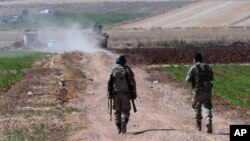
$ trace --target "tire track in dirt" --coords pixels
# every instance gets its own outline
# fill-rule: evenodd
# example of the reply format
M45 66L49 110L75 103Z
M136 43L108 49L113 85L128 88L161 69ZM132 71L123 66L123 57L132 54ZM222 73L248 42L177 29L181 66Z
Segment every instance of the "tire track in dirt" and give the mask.
M214 115L214 134L207 134L205 128L204 128L202 132L196 132L194 129L194 121L190 104L190 95L186 94L189 93L182 88L174 86L170 82L164 83L162 82L155 84L148 80L150 74L146 72L147 67L132 67L135 73L138 86L138 98L136 101L138 111L135 115L131 110L131 117L128 126L128 133L125 135L117 135L114 121L110 122L109 119L106 94L107 94L107 77L109 72L114 64L115 55L112 53L95 53L86 55L87 60L87 64L84 65L84 69L88 78L94 81L88 84L87 93L84 97L82 102L86 108L86 120L87 128L76 133L76 134L69 138L69 140L109 141L124 140L140 141L142 140L147 141L156 140L163 141L167 140L186 141L209 141L219 140L223 141L229 140L229 125L243 122L239 120L229 120L216 113ZM203 123L203 127L205 127L205 123Z

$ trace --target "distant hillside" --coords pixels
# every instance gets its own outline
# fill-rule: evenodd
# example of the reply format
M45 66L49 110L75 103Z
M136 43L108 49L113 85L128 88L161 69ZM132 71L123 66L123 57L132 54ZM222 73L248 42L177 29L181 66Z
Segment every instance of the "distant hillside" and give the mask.
M164 1L162 2L171 1L196 1L194 0L42 0L44 1L38 0L0 0L1 3L0 4L3 5L7 5L24 4L50 4L67 3L91 3L108 2L136 2L140 1L153 2Z
M129 24L118 27L121 28L142 28L146 29L157 28L163 28L192 27L220 27L239 26L250 27L250 1L245 0L237 1L233 1L227 0L229 1L202 1L188 5L178 9L176 9L166 13Z
M155 2L151 1L123 2L111 2L89 3L74 3L74 0L69 3L46 3L46 1L42 1L41 3L34 4L24 3L28 1L23 0L25 1L21 4L15 4L6 6L2 6L0 1L0 29L28 28L47 27L68 27L72 25L76 24L82 27L90 26L92 27L94 23L98 23L104 25L112 25L126 22L137 19L136 20L161 14L193 3L189 1L169 1ZM44 9L48 9L51 13L45 16L39 12ZM26 14L22 13L26 10Z

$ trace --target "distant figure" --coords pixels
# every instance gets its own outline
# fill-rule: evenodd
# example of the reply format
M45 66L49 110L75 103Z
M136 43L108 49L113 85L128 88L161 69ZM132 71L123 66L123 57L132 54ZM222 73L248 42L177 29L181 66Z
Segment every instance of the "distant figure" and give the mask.
M103 34L102 33L102 26L101 26L97 24L95 24L93 28L93 33L99 35Z
M58 94L57 100L58 100L60 104L64 104L64 103L68 102L69 98L68 97L68 89L66 87L66 81L64 81L63 79L59 81L59 96Z
M115 111L114 116L115 114L115 123L117 127L118 131L118 134L123 133L121 134L125 134L127 130L126 127L129 120L130 112L131 108L130 104L130 100L131 100L133 104L133 99L136 99L137 96L136 91L136 84L133 71L126 65L126 59L124 55L118 55L116 59L116 66L112 68L112 70L110 74L109 73L108 86L109 95L108 93L108 99L113 100L113 108ZM135 104L133 106L135 112L136 112L135 108ZM112 114L112 110L111 108L111 112Z
M107 48L108 46L108 41L109 35L107 33L103 33L102 30L102 26L97 24L95 24L93 28L93 29L92 33L94 38L96 39L98 46L102 47L103 48Z
M23 9L22 12L22 16L27 16L28 14L28 9Z
M212 111L211 113L212 105L212 101L211 103L212 95L212 89L213 85L211 82L214 78L214 74L212 69L211 68L208 64L202 62L202 55L199 53L195 53L193 57L193 60L194 64L190 69L186 78L186 82L187 81L192 84L192 106L194 110L196 122L196 127L198 131L201 131L202 127L201 126L201 122L202 118L201 111L203 110L205 117L207 121L206 125L207 127L207 133L212 133Z

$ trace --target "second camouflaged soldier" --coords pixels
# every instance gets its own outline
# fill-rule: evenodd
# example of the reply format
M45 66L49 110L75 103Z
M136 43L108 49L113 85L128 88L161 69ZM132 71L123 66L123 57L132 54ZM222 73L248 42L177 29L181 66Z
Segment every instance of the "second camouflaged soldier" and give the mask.
M186 81L190 82L192 85L192 106L194 110L195 114L196 123L196 127L198 131L201 131L201 122L202 118L201 111L203 110L207 123L206 124L208 133L212 133L212 111L211 113L212 105L212 88L213 84L210 82L214 79L214 75L213 72L211 68L208 64L204 63L202 63L202 55L199 53L195 53L193 57L194 64L190 69L186 78Z
M136 84L133 71L126 65L126 59L124 55L118 55L116 59L116 66L112 68L112 70L109 76L108 83L108 89L109 93L108 97L109 99L113 98L113 108L115 111L114 116L115 114L115 122L118 130L118 134L122 133L125 134L127 129L126 130L126 126L129 120L130 112L131 108L130 101L131 98L136 99L137 95L136 94ZM133 88L133 94L128 93L130 92L128 83L130 83Z

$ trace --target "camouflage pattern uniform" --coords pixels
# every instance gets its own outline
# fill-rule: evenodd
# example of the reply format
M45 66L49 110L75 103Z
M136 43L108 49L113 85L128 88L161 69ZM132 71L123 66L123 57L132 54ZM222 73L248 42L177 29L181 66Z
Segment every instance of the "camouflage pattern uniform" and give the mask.
M128 74L129 79L135 82L134 78L134 74L132 70L127 66L125 65L117 64L116 66L112 68L112 70L109 76L108 83L108 87L110 92L110 88L113 88L113 96L112 94L113 102L113 108L115 111L114 116L115 114L115 122L117 126L118 129L118 133L122 131L120 131L119 130L121 130L122 123L128 123L130 114L131 107L130 102L129 92L128 88L128 84L121 84L123 85L118 87L122 87L125 88L121 90L116 89L115 82L116 81L114 77L117 70L121 69L125 70L123 69L125 68ZM124 132L126 132L125 130Z
M192 83L192 108L193 106L196 122L196 126L199 131L201 131L201 121L202 117L201 113L202 109L205 117L206 117L207 123L207 128L208 128L207 132L210 133L212 132L212 111L211 113L212 105L212 85L211 81L213 80L214 76L213 72L211 68L208 64L197 62L191 67L186 78L186 80Z
M69 98L68 97L68 89L66 88L66 84L65 83L67 82L63 81L60 81L59 84L59 91L58 89L59 93L59 96L58 94L57 100L58 100L60 104L62 104L66 102L68 102Z

